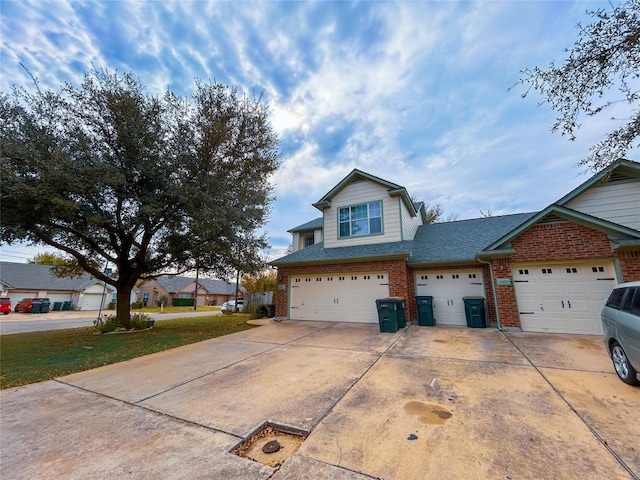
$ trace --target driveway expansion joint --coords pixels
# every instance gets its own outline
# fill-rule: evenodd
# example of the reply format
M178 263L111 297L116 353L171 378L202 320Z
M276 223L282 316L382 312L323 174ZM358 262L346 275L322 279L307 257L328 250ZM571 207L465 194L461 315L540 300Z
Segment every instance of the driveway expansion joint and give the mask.
M640 480L640 479L635 473L618 454L587 420L567 399L562 393L548 378L541 369L546 367L539 367L533 363L529 357L525 353L504 331L503 334L534 368L536 372L540 375L556 394L585 426L597 440L614 458L619 464L623 468L629 473L634 480ZM600 373L598 372L588 372L591 373ZM564 370L571 370L569 369L561 369Z
M185 425L196 426L194 427L202 428L209 431L216 432L242 439L239 435L199 423L175 416L166 413L137 403L130 402L94 391L75 385L63 381L59 379L54 379L53 381L71 388L83 391L90 394L132 407L137 408L161 417L167 418Z

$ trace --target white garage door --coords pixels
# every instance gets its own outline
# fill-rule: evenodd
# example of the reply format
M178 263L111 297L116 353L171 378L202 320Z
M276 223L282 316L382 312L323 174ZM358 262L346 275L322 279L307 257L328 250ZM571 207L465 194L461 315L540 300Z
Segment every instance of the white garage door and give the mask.
M101 308L101 304L102 300L107 297L100 294L84 294L80 308L82 310L98 310ZM107 295L111 292L107 291Z
M609 261L595 263L578 262L573 264L513 265L513 277L522 331L591 334L602 334L600 315L600 309L609 291L616 284L613 264Z
M433 296L433 311L436 324L447 325L467 325L463 297L468 296L485 296L483 281L482 269L470 269L468 270L453 270L418 272L416 276L416 295Z
M28 291L19 291L15 292L11 292L7 295L11 300L12 311L14 309L16 304L25 298L34 298L38 296L38 292Z
M363 273L348 273L293 276L290 283L290 319L329 321L378 323L378 318L375 299L389 297L388 272L365 272Z

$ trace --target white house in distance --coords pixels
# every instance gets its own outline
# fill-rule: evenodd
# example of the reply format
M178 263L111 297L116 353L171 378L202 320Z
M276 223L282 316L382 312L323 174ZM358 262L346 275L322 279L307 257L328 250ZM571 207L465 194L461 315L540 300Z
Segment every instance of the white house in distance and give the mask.
M69 302L72 310L96 310L108 308L109 303L116 301L116 290L113 286L107 285L86 273L80 277L68 278L61 278L53 275L49 266L30 264L6 262L0 262L0 288L2 297L9 297L13 306L24 298L49 298L52 306L57 302ZM131 295L131 302L137 301L138 291L136 287Z

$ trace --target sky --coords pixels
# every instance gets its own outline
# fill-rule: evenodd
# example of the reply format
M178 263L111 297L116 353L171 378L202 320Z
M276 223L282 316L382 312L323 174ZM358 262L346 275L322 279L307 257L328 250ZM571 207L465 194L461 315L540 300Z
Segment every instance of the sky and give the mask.
M168 88L182 96L192 95L196 79L214 80L250 94L263 92L271 111L271 122L281 141L282 162L273 180L275 198L265 230L271 245L267 258L279 258L292 240L288 230L322 215L312 205L355 168L406 187L410 195L431 205L440 204L446 218L464 219L481 217L481 210L496 215L541 210L589 178L592 173L577 165L592 146L620 124L609 115L581 119L582 125L575 142L549 131L556 115L534 92L522 99L526 87L518 84L522 69L562 62L576 39L578 23L589 24L588 10L610 7L608 2L582 1L366 2L293 2L117 1L89 2L0 0L0 89L7 93L13 84L30 88L32 83L22 64L39 80L41 87L57 90L62 82L79 83L83 73L93 66L134 73L153 95ZM22 262L50 247L0 246L0 260Z

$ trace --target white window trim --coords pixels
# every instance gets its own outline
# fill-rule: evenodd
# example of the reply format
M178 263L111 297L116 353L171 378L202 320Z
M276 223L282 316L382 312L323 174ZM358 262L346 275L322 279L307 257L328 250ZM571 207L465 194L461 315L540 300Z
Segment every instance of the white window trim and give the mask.
M349 239L383 235L384 233L384 215L383 208L384 202L381 200L373 200L371 201L337 207L337 236L338 240L345 240ZM346 223L340 221L340 211L345 208L351 210L351 208L363 205L367 205L367 221L370 222L371 218L379 218L377 217L369 217L369 205L373 203L378 203L380 206L380 232L370 233L358 235L341 236L341 231L340 227L341 223ZM351 217L349 220L350 229L351 231Z

